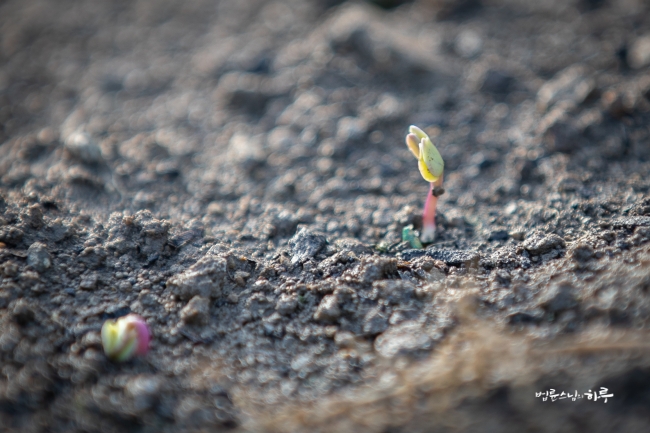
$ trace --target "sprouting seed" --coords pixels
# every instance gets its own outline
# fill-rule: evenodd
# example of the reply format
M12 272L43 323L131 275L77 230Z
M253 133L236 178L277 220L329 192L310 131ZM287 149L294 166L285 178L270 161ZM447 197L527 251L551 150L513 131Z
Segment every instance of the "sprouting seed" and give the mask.
M151 334L145 321L141 316L132 313L114 320L108 320L103 324L101 332L101 338L104 351L109 358L115 361L121 362L126 361L136 356L143 356L148 352Z
M418 161L418 168L423 178L430 183L430 189L425 204L423 214L423 224L420 240L424 243L430 243L434 241L436 234L436 227L435 220L438 197L444 193L442 186L444 167L444 162L438 150L426 133L412 124L409 128L409 132L406 136L406 144Z

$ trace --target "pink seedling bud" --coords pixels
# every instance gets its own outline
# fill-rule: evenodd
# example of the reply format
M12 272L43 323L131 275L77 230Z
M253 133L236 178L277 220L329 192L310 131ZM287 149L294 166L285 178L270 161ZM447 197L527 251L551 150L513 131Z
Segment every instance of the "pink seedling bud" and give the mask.
M107 320L102 327L101 334L102 343L105 354L112 360L120 362L126 361L136 356L143 356L148 352L151 335L148 327L144 319L140 316L136 314L129 314L114 320Z
M436 231L435 217L438 198L445 191L442 187L444 166L444 162L438 150L432 142L427 134L419 128L413 125L409 127L409 132L406 137L406 144L418 161L418 167L423 178L430 183L430 187L423 213L423 226L420 238L421 242L426 243L431 243L435 239Z

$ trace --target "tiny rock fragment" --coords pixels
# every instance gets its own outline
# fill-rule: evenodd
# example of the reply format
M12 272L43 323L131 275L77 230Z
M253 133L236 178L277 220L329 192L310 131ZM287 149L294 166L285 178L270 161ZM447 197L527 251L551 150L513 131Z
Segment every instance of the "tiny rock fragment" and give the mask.
M439 260L450 266L464 266L469 267L478 265L481 256L476 252L470 251L439 250L430 249L426 251L427 255L435 260Z
M320 303L314 316L317 321L330 322L337 320L340 317L341 313L338 303L337 297L333 295L326 295Z
M365 316L363 324L363 332L365 335L372 336L379 334L385 331L388 327L388 317L383 313L377 309L373 309Z
M303 227L289 242L289 246L291 247L292 255L292 264L301 263L316 256L325 246L327 242L325 237L321 235L313 233L308 229Z
M65 149L74 157L88 164L96 164L102 160L101 150L97 143L86 133L81 131L75 131L66 138L65 143Z
M280 298L276 306L276 311L282 315L287 316L293 313L296 309L298 304L298 300L296 295L284 294L280 296Z
M178 275L171 277L167 282L167 286L178 296L182 299L190 299L194 296L200 296L208 298L215 298L220 296L222 292L222 286L227 273L227 264L225 258L208 255L199 260L186 271Z
M614 229L633 228L639 226L650 226L650 216L632 216L630 217L623 217L614 219L611 224Z
M564 240L559 236L555 234L550 234L546 235L539 233L535 233L523 242L523 246L531 255L540 255L550 251L555 248L564 248L566 244Z
M594 252L593 248L589 245L584 243L580 243L572 247L570 255L572 259L580 263L583 263L588 261L594 257Z
M634 69L639 69L644 67L650 64L650 35L645 35L636 39L631 45L628 52L627 57L627 61L630 67Z
M415 355L419 352L430 350L433 345L433 341L431 337L425 333L421 324L409 320L398 325L391 327L375 339L374 347L378 354L386 358L392 358L401 355Z
M79 288L85 290L94 290L97 286L98 282L98 278L97 274L93 273L88 275L83 276L79 285Z
M575 297L573 287L566 285L552 285L542 296L539 303L547 312L555 313L574 308L578 305L578 303Z
M199 296L194 296L182 310L181 309L180 316L182 321L187 324L206 325L209 319L209 301L207 298Z
M51 267L51 257L47 249L46 245L40 242L35 242L30 246L28 250L27 261L28 265L38 272L43 272Z

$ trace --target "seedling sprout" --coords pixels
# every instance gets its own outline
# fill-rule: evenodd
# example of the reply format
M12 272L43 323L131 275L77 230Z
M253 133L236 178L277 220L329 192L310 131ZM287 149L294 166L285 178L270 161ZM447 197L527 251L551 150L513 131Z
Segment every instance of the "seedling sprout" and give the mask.
M436 225L435 220L438 197L444 193L442 186L443 180L444 162L438 150L432 142L427 134L418 127L411 125L409 128L409 132L406 137L406 144L418 161L418 168L423 178L430 183L430 189L424 207L422 225L422 232L420 238L421 242L426 243L430 243L434 241L436 234Z

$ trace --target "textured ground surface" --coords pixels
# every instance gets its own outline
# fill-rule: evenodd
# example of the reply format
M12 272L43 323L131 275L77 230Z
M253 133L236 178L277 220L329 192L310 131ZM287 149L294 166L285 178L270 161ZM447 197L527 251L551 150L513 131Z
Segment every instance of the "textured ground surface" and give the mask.
M369 3L305 0L142 1L0 0L0 431L105 432L253 431L266 432L558 432L637 432L650 430L650 142L650 13L643 1L419 0L385 10ZM403 226L419 222L427 187L402 139L410 123L420 125L432 136L446 161L445 192L439 204L437 241L426 250L414 250L400 239ZM98 336L103 321L130 312L144 316L155 337L147 357L119 365L106 360ZM615 396L608 401L541 401L534 393L551 389L580 393L606 386Z

